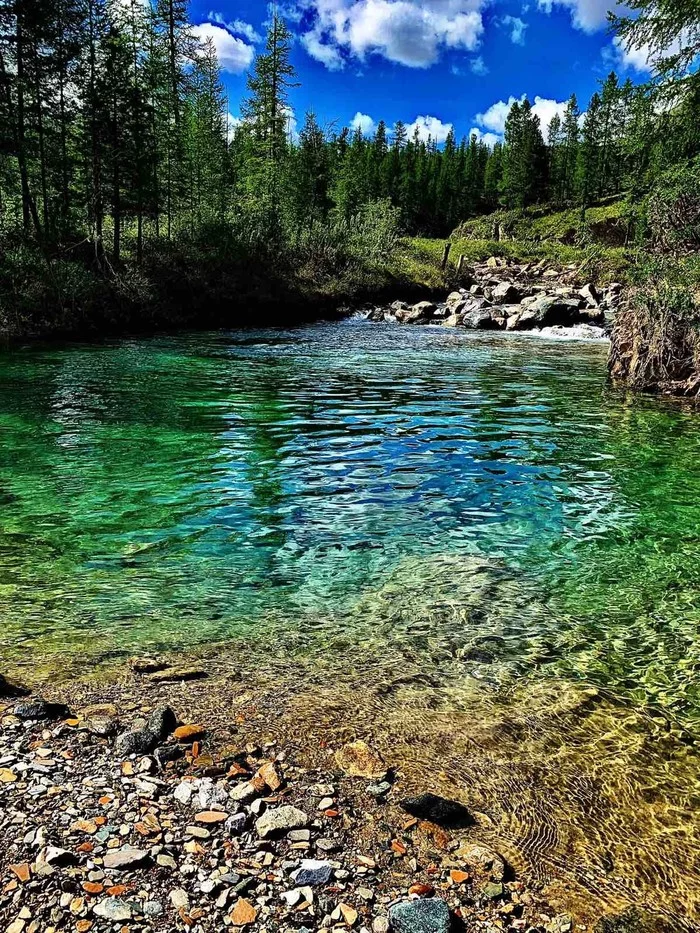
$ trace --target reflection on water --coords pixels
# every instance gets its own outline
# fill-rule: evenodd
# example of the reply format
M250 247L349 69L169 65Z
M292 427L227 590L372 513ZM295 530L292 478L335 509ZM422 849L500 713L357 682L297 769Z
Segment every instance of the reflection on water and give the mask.
M490 815L494 834L531 870L546 870L614 903L634 892L676 916L697 917L700 886L694 838L698 764L693 743L699 724L700 433L695 414L648 399L631 399L606 388L602 347L345 323L283 331L124 341L109 346L18 350L0 355L0 595L3 600L0 654L6 667L67 671L145 650L189 648L243 637L281 682L296 669L293 708L313 717L312 696L346 719L352 693L363 684L365 721L380 720L415 779L427 777L441 748L452 787ZM566 704L586 687L600 691L582 703Z

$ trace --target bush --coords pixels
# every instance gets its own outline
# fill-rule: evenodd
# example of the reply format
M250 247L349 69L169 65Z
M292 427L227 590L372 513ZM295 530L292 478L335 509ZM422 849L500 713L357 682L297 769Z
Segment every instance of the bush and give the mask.
M660 176L647 200L647 219L653 246L662 251L671 252L677 255L700 248L700 157L687 165L674 167Z

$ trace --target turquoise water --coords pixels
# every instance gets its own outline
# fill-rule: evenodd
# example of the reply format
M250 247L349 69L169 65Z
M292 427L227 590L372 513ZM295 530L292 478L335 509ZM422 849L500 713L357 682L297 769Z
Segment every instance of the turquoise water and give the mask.
M478 555L513 580L513 593L460 634L469 649L497 633L488 629L508 627L507 637L488 649L509 673L553 663L581 678L659 703L686 722L698 720L698 586L700 542L700 434L696 414L655 400L629 397L606 387L604 346L462 335L431 328L406 329L347 322L286 331L217 334L123 341L105 346L18 349L0 354L0 590L4 603L0 652L33 663L75 651L120 654L265 633L270 638L295 626L299 634L364 626L371 595L398 580L411 605L395 620L384 614L388 637L408 639L427 613L460 599L461 557Z
M98 346L20 347L0 352L0 664L30 680L81 673L140 653L228 644L237 659L252 651L260 677L268 666L279 684L295 679L288 712L309 723L320 715L381 735L413 775L437 786L436 757L453 784L444 787L487 810L496 842L533 871L551 871L573 889L646 905L674 918L671 929L689 929L700 914L698 759L693 745L700 719L700 432L699 414L674 404L612 390L606 382L606 346L349 321L291 329L127 339ZM603 701L591 707L580 688L596 688Z

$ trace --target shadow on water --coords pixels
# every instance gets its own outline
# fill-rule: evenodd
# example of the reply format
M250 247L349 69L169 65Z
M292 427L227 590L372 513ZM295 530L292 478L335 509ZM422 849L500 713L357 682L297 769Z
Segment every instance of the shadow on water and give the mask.
M100 669L139 651L202 651L218 663L238 664L261 691L274 684L283 719L345 735L371 736L405 773L407 783L459 796L479 813L479 834L501 846L517 867L539 877L584 916L591 902L619 912L638 904L686 930L699 921L698 796L700 489L700 437L694 415L649 399L631 400L605 388L602 347L342 323L290 330L123 341L104 346L17 350L0 355L0 595L2 599L1 664L29 677Z

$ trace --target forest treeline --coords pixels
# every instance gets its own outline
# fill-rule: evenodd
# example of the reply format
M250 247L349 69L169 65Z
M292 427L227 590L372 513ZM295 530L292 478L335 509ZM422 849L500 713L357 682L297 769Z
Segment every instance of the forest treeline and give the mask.
M296 84L290 57L291 36L281 19L275 18L248 80L248 96L240 105L241 120L231 121L213 42L197 43L183 0L0 0L0 298L19 294L25 307L59 297L65 312L85 302L97 276L111 283L111 299L137 300L158 278L170 280L172 300L183 268L199 267L202 249L217 252L230 267L256 256L275 256L281 276L286 265L320 276L345 269L366 269L385 258L399 233L444 236L464 220L499 208L522 209L535 203L585 208L604 196L625 194L632 204L639 202L669 168L689 162L700 152L700 92L695 81L673 98L659 97L658 88L621 83L613 72L583 108L572 95L564 112L544 128L527 98L512 105L502 141L491 148L476 136L459 141L452 131L443 144L381 122L372 136L347 128L332 132L307 113L297 139L290 134L290 91ZM669 0L632 0L642 8Z

